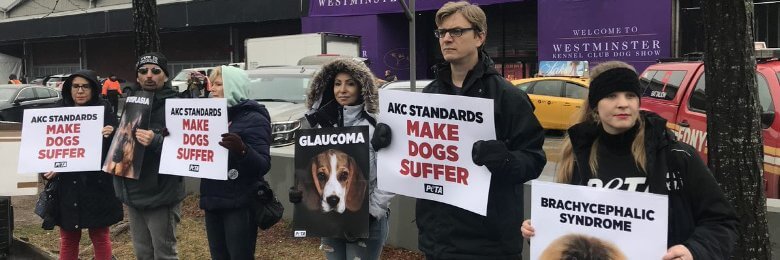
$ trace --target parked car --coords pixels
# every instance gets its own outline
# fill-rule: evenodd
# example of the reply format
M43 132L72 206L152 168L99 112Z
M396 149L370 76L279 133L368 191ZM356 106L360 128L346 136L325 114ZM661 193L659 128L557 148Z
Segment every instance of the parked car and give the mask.
M707 140L705 85L705 68L702 60L687 61L679 60L666 60L650 66L641 74L640 78L643 95L641 108L658 113L662 117L668 120L668 125L677 135L678 139L691 145L700 153L702 159L707 160ZM776 104L780 103L780 74L780 62L776 57L780 56L780 49L771 57L758 60L756 74L759 103L761 107L761 123L763 127L764 146L764 177L766 181L766 194L768 198L780 198L780 125L779 113ZM757 56L761 53L757 49Z
M56 89L39 85L26 84L22 85L0 85L0 121L4 121L21 122L23 118L23 110L30 108L46 108L51 107L62 98L60 91Z
M295 141L295 130L300 128L302 120L305 120L304 115L307 110L305 106L306 94L308 88L311 80L314 75L320 68L320 66L283 66L279 67L271 67L248 70L247 73L250 79L250 86L248 98L255 100L265 105L270 114L272 122L272 146L281 146L293 144Z
M44 86L54 88L58 90L61 90L62 85L65 80L71 75L69 74L54 74L56 75L51 75L47 76L43 79L42 83Z
M569 77L539 77L517 80L513 80L511 83L527 93L535 107L534 113L544 129L557 130L566 130L575 122L575 118L581 108L588 93L589 79L585 78Z
M171 84L174 89L178 92L184 92L187 88L187 81L189 80L191 72L198 72L202 74L207 77L209 76L214 67L202 67L200 68L196 68L184 69L177 73L175 77L171 80Z
M381 86L380 85L380 89L390 89L394 90L411 91L410 82L411 81L405 80L402 81L395 81L387 83ZM424 79L422 80L416 80L415 88L415 92L422 92L422 89L433 81L433 80L428 79Z

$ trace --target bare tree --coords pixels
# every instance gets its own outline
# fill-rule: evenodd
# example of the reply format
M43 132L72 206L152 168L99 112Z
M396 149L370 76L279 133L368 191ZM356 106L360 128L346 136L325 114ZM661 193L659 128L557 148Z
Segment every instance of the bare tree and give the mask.
M146 53L160 50L159 29L157 15L157 9L156 0L133 0L132 2L134 27L135 51L136 57Z
M753 0L701 0L705 39L706 94L708 158L709 167L735 209L740 220L738 231L739 236L731 259L771 259L771 253L766 216L766 202L763 181L763 145L762 130L759 114L760 109L756 81L756 63L754 53L752 29L753 17Z

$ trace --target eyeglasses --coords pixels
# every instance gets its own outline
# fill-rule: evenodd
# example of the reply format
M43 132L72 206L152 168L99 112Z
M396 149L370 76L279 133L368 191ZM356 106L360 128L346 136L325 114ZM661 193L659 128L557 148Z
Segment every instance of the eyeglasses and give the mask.
M76 90L77 91L81 90L85 91L90 89L90 85L88 84L72 84L72 89Z
M138 68L137 73L143 75L148 74L146 73L150 71L150 69L149 69L145 67L140 67L142 68ZM158 75L163 72L162 71L160 68L152 68L151 71L153 75Z
M473 28L462 28L444 29L440 29L434 30L434 36L437 38L444 38L448 32L452 37L458 37L462 36L464 32L468 31L473 30L477 32L480 31L476 28L471 27Z

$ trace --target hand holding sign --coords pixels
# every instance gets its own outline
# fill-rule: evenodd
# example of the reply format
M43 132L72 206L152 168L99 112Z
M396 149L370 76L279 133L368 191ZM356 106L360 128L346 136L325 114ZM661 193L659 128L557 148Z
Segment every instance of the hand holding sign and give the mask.
M239 135L234 133L226 133L221 135L222 141L218 143L223 147L236 154L243 156L246 151L246 146Z
M135 138L136 136L137 141L145 147L149 145L154 137L154 132L150 130L138 129L136 129Z

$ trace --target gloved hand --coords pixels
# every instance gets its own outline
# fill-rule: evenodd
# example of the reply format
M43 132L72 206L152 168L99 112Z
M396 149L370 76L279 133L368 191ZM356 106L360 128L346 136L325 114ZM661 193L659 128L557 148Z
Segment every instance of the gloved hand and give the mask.
M246 153L246 148L241 138L238 134L232 133L226 133L221 135L222 139L219 144L229 150L229 151L242 156Z
M390 145L391 141L391 128L386 124L382 123L378 123L375 128L373 135L371 139L371 144L375 151L377 151Z
M308 121L309 125L313 127L317 126L324 127L329 127L338 126L339 111L340 107L335 101L331 100L331 101L321 106L313 113L305 115L305 116Z
M294 204L298 203L302 201L302 191L298 190L294 187L290 187L288 197L289 195L289 201Z
M505 143L497 140L482 140L474 142L472 150L472 159L475 164L479 166L487 166L490 171L499 170L509 161L509 152Z

